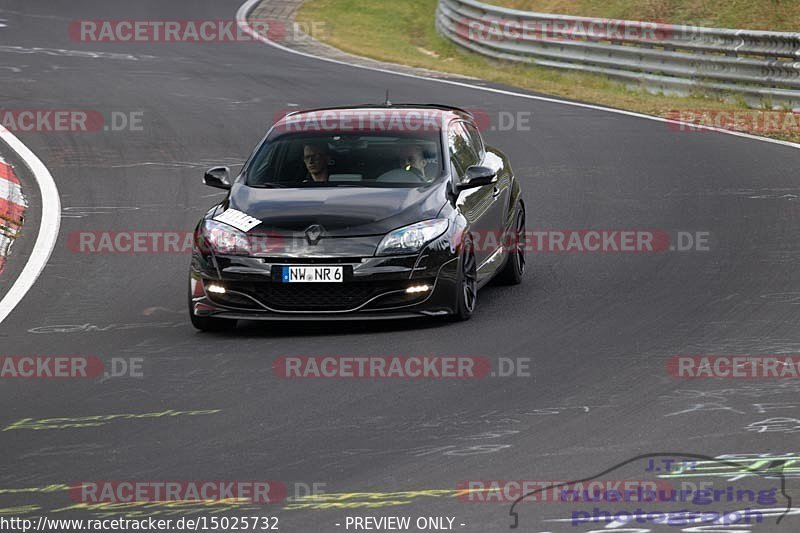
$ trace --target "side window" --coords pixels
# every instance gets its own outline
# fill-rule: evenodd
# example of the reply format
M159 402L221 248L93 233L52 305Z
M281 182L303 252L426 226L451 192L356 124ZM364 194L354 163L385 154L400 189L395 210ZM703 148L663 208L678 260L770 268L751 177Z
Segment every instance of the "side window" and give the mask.
M484 147L482 139L478 131L474 125L469 123L462 123L465 131L470 139L470 143L474 152L478 155L479 161L482 157L484 152Z
M454 122L450 124L448 135L448 142L451 162L459 179L465 174L467 167L477 164L479 159L477 154L474 150L469 136L460 122Z

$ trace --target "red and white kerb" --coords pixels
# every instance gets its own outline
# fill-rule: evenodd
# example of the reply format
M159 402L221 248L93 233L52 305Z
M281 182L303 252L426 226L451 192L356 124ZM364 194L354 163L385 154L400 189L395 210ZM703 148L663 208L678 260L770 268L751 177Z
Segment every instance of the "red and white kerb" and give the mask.
M2 272L6 258L9 253L11 245L21 229L23 216L27 206L21 188L19 180L10 165L0 158L0 272Z

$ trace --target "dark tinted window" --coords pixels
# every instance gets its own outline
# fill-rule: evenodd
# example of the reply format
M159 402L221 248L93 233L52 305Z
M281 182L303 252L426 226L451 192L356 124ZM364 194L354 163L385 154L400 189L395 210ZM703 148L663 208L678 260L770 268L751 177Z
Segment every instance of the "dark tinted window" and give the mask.
M266 142L254 156L247 174L247 184L254 187L315 187L350 186L373 187L415 187L431 183L442 175L441 139L439 131L425 132L386 132L347 134L285 134ZM312 176L312 172L323 179L316 181Z

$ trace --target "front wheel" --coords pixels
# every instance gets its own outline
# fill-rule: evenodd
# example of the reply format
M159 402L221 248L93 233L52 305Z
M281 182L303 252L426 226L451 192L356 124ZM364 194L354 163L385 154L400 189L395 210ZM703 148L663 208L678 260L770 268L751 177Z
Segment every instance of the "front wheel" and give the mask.
M521 207L518 213L513 227L512 242L512 249L508 251L508 255L504 269L496 276L496 282L503 285L516 285L521 283L525 268L525 213L523 208Z
M477 263L474 252L474 246L471 236L466 236L462 248L462 253L459 259L459 265L458 276L456 285L457 289L456 312L453 317L457 321L465 321L471 318L476 305L477 295Z

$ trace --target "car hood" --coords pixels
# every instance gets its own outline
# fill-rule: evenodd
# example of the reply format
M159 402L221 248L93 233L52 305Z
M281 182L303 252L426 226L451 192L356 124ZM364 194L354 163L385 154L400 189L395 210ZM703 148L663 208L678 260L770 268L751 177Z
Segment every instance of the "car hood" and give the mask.
M440 183L422 188L377 188L363 187L255 188L244 185L234 186L227 207L239 210L263 222L253 230L284 235L302 233L312 225L317 224L323 227L322 237L343 237L381 235L399 227L436 217L446 201L445 185Z

